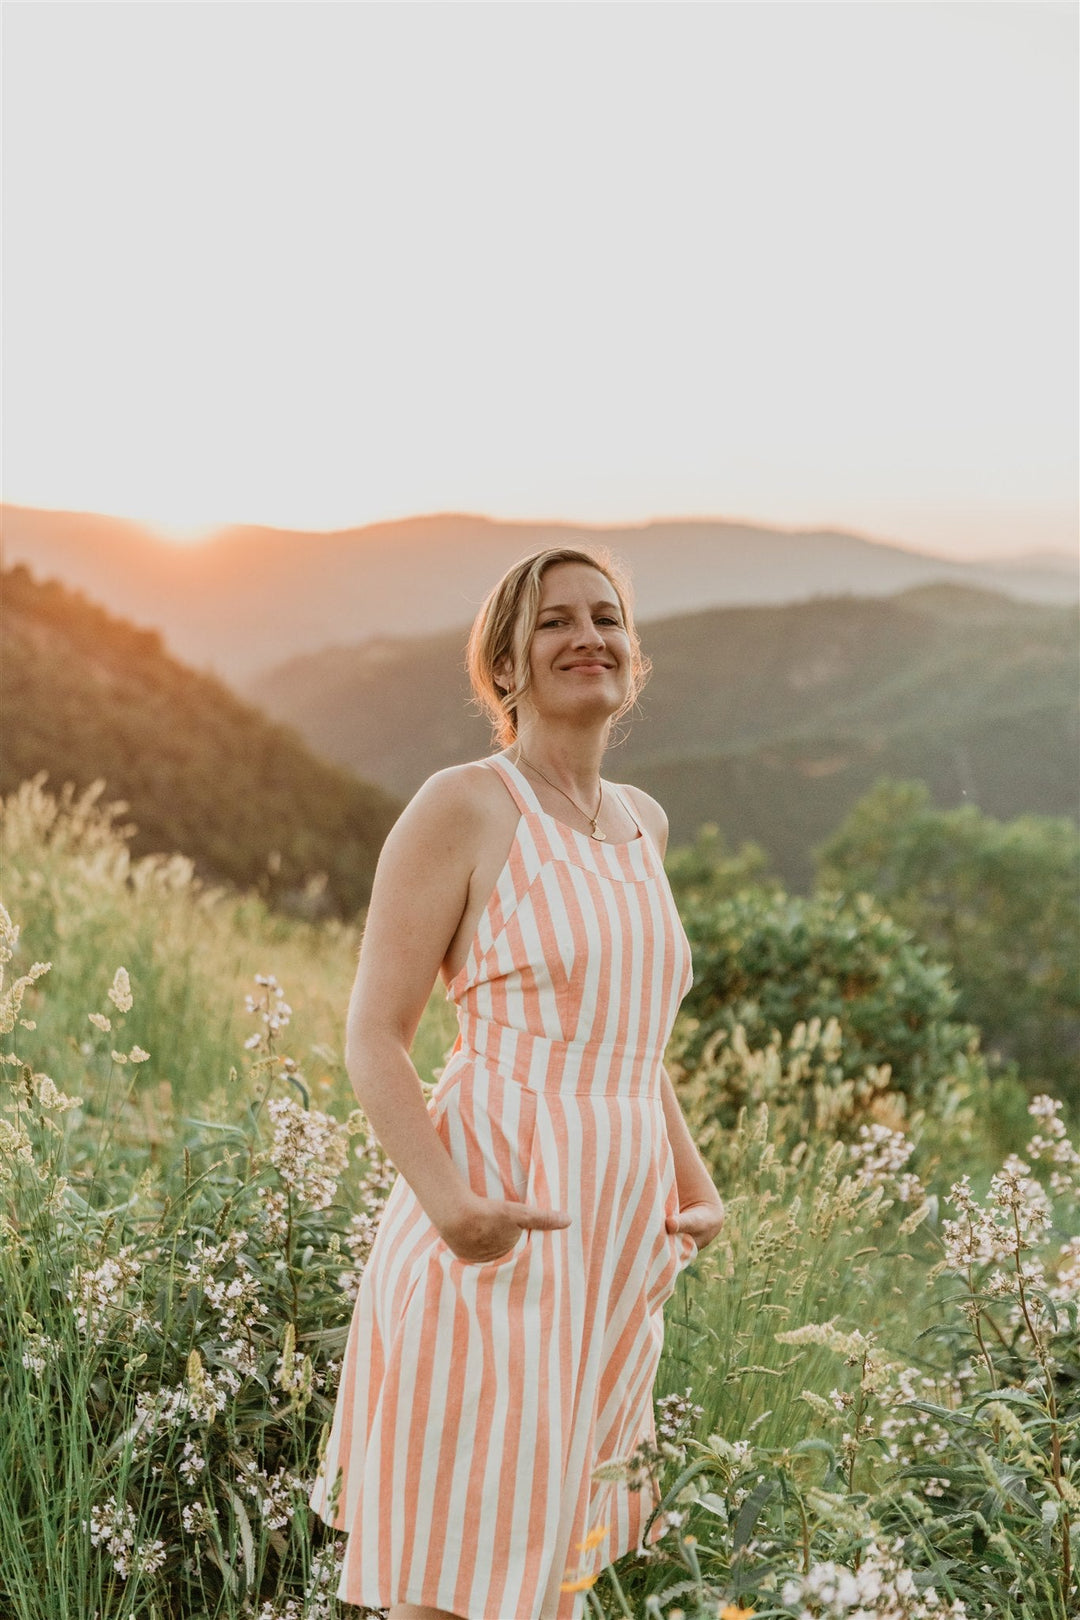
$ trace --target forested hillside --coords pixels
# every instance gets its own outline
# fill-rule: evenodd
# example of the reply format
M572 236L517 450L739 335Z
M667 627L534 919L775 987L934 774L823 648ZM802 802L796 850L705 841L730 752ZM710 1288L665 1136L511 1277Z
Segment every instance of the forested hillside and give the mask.
M161 631L171 653L237 684L282 659L385 635L436 635L468 621L503 571L526 554L546 546L608 546L631 572L643 621L732 604L787 603L848 590L864 597L884 596L921 583L949 580L1036 602L1076 604L1080 585L1074 560L1065 554L1025 555L980 562L933 556L852 532L828 529L790 530L723 518L663 519L629 526L495 520L475 513L433 513L332 532L302 532L255 526L225 527L195 545L169 545L139 523L95 514L45 511L5 505L0 512L6 558L88 593L111 611Z
M608 775L637 781L662 800L670 815L674 841L690 840L703 822L716 822L731 840L754 839L763 845L790 886L805 889L811 878L811 853L881 775L923 779L940 805L971 803L1004 820L1026 812L1076 816L1079 731L1076 705L1077 617L1073 609L1028 604L965 587L938 584L883 598L830 597L791 605L713 610L650 623L642 636L655 668L623 743L609 756ZM267 711L294 724L317 751L405 796L435 769L488 751L489 729L470 704L461 631L427 638L376 641L290 660L245 688Z
M379 848L399 806L386 792L315 756L292 728L269 720L216 679L188 668L166 654L157 633L136 628L55 582L39 583L22 564L0 574L3 642L0 794L43 770L54 793L68 780L79 790L103 777L105 800L122 799L138 831L130 846L135 854L179 851L195 860L197 874L258 887L271 899L301 909L352 915L367 897ZM327 879L320 894L318 873Z

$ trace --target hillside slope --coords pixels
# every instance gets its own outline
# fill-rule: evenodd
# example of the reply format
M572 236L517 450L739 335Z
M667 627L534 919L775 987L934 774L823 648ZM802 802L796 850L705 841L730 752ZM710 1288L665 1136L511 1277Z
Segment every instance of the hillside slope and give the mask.
M511 563L540 546L609 546L632 570L641 618L651 620L723 605L789 603L842 592L880 597L926 581L953 581L1002 591L1018 598L1061 603L1076 602L1080 586L1077 567L1067 558L1023 558L973 562L937 557L841 529L789 530L720 518L662 519L638 525L507 522L470 514L438 513L329 533L238 526L222 530L197 545L169 545L138 524L96 515L44 511L8 505L0 508L6 559L26 562L36 573L86 591L111 611L163 632L168 649L186 662L237 682L287 657L382 636L435 634L468 623L488 590Z
M608 776L638 781L666 804L675 840L689 840L703 821L716 821L730 838L755 838L768 849L783 877L797 889L810 881L810 853L881 774L926 779L939 803L975 802L994 816L1077 813L1078 722L1076 713L1077 617L1073 610L1027 604L965 587L938 584L883 598L829 598L782 606L712 610L649 624L643 638L654 669L624 741L609 757ZM490 731L471 705L463 661L463 631L430 638L382 640L289 661L248 685L245 692L269 712L294 724L314 748L403 796L435 769L487 752Z
M70 780L79 790L104 777L106 799L124 799L138 832L131 845L136 854L179 851L193 858L200 876L260 887L273 901L350 915L366 900L380 846L399 808L388 793L315 756L291 727L271 721L212 677L192 670L166 655L157 632L138 629L55 582L39 583L21 564L0 574L0 620L3 636L0 792L9 793L23 780L45 770L53 792ZM299 892L318 872L326 875L325 894L300 901Z

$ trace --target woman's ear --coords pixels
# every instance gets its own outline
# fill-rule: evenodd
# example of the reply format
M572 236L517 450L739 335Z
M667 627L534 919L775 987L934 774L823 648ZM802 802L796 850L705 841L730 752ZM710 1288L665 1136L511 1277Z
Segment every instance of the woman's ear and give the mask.
M513 676L513 666L511 660L507 658L503 658L492 668L495 681L504 692L512 691L514 683Z

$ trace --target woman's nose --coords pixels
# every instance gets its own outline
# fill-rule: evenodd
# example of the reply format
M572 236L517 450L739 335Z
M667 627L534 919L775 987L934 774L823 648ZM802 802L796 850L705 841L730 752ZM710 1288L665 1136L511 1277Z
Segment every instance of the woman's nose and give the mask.
M604 643L603 635L590 617L589 619L578 624L575 635L575 646L602 647Z

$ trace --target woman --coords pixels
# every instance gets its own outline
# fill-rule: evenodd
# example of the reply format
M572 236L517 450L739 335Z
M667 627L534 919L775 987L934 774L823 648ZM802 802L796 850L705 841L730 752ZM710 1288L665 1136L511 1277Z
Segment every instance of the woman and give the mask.
M432 776L398 819L379 860L347 1022L346 1063L360 1103L398 1174L360 1284L331 1432L312 1506L349 1535L339 1597L390 1611L391 1620L573 1620L592 1574L637 1544L653 1503L649 1489L591 1476L654 1437L651 1396L663 1336L662 1309L680 1270L721 1228L724 1207L692 1140L661 1060L677 1007L692 980L689 950L662 867L667 818L648 794L600 780L600 765L614 719L632 706L645 674L625 587L609 560L574 549L548 549L518 563L491 592L474 625L468 654L473 688L494 718L503 752ZM427 1105L408 1051L438 971L458 1011L459 1040Z

